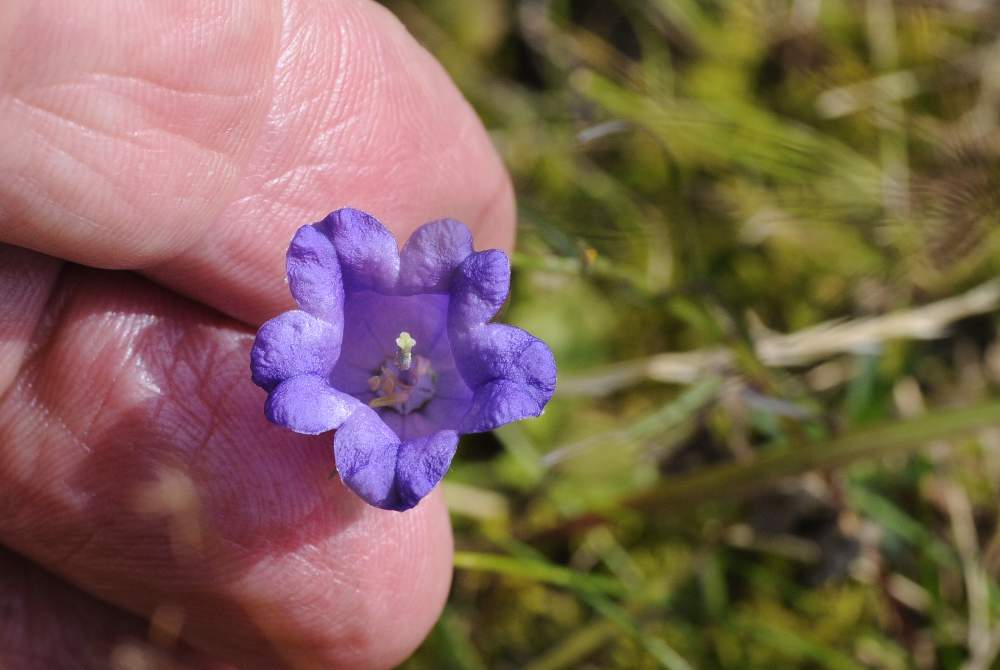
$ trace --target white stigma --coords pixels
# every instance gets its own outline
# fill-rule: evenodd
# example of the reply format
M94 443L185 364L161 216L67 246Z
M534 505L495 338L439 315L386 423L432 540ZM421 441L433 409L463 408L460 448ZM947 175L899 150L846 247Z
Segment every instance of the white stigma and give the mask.
M400 370L406 371L410 369L412 365L412 348L416 345L416 341L412 337L407 331L402 331L395 341L397 348L397 360Z

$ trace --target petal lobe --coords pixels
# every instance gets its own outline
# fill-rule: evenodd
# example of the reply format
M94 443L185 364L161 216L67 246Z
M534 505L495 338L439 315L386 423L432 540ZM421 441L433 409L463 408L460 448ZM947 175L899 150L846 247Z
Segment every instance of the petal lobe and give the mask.
M399 272L400 259L396 241L392 234L374 217L357 209L343 208L330 213L319 225L333 241L339 261L344 284L347 291L362 290L376 290L391 293L395 288Z
M264 323L258 331L251 352L251 370L254 383L269 391L286 379L303 374L327 375L336 363L340 352L340 334L335 326L300 309L283 313Z
M400 446L396 468L396 484L399 500L399 509L407 509L413 507L437 485L449 469L458 444L458 435L456 431L448 430L437 432L428 436L407 441Z
M473 253L472 238L470 231L465 225L452 219L442 219L425 224L416 230L407 242L400 254L400 290L405 293L443 293L449 290L453 274L460 264Z
M449 316L449 327L455 329L470 328L487 322L495 316L505 301L509 292L510 278L510 264L506 254L498 250L488 250L481 252L476 252L466 258L459 266L453 277L451 291L451 302Z
M339 260L332 240L316 225L308 225L300 228L293 238L286 255L286 270L291 294L301 309L332 322L338 323L342 321L344 294Z
M345 484L369 504L386 509L395 509L399 503L399 497L394 485L396 464L400 441L393 431L383 422L375 411L364 405L360 405L337 431L334 440L334 449L337 470Z
M279 384L269 395L265 405L265 414L272 423L289 428L297 433L315 435L338 428L348 417L359 403L356 399L331 387L324 378L314 375L309 374L293 377Z

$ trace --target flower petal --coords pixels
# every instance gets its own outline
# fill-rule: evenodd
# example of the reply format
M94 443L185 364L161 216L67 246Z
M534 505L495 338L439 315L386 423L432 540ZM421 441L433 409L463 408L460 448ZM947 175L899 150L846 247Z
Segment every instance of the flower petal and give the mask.
M478 432L492 429L505 423L540 414L554 392L556 383L556 367L553 355L545 343L521 329L503 324L489 324L461 334L452 341L456 364L467 384L475 390L473 405L463 422L462 432Z
M341 334L338 327L301 310L294 310L284 313L264 323L258 331L251 352L251 370L254 383L269 391L286 379L303 374L315 374L326 376L337 361L340 352Z
M399 287L401 292L409 294L418 293L445 293L449 291L452 275L461 263L473 253L472 238L470 231L463 223L452 219L442 219L425 224L416 230L404 246L400 254L400 264Z
M359 405L335 434L334 445L337 470L345 484L369 504L385 509L401 511L411 508L433 489L448 470L457 446L458 436L455 431L442 431L401 443L397 436L379 417L375 411L363 405Z
M451 357L451 348L445 327L449 296L440 294L426 294L409 296L383 295L370 290L350 295L345 308L345 325L342 351L331 377L338 387L356 394L365 392L368 378L377 373L382 363L395 354L395 340L402 331L409 332L416 341L414 353L431 359L436 369L449 370L454 367Z
M462 421L460 430L463 434L489 431L506 424L526 418L541 415L548 398L541 398L527 385L508 380L500 379L485 384L477 389L469 409Z
M316 224L300 227L293 238L286 255L286 267L290 291L301 309L339 325L342 321L344 293L339 260L333 242Z
M433 398L421 411L423 418L435 430L460 430L463 425L463 421L473 403L473 396L456 399L437 397ZM460 431L464 432L474 432L472 431Z
M488 322L500 309L508 295L510 282L510 265L506 254L496 249L473 253L459 265L452 279L451 294L451 301L449 309L449 327L457 330L469 328Z
M498 379L505 379L528 385L547 400L554 391L556 380L556 367L552 353L544 342L523 330L506 324L488 324L483 327L460 334L452 340L457 367L470 388L476 389L483 384Z
M400 445L396 467L396 484L399 504L397 509L402 510L413 507L436 486L448 470L458 445L458 434L454 431L440 431L428 436L407 441Z
M314 375L308 374L293 377L281 383L269 394L265 407L265 414L271 422L299 433L313 435L339 428L359 404L356 399L331 387L324 378Z
M393 431L382 421L374 410L364 405L359 405L343 425L335 432L334 447L337 471L346 485L369 504L386 509L398 509L400 502L395 486L396 464L400 441Z
M416 438L426 437L441 429L424 417L422 412L416 412L406 415L402 415L390 408L381 408L376 410L382 420L397 436L403 442Z
M337 253L345 289L349 291L374 290L386 292L394 290L399 272L399 253L395 238L376 218L362 211L350 208L344 208L331 213L318 224L332 240Z

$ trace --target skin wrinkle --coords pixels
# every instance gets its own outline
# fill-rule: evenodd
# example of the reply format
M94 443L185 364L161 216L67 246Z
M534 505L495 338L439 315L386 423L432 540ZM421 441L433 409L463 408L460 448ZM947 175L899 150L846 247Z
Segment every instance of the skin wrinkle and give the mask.
M37 348L33 341L36 334L42 327L47 305L51 302L65 266L61 261L0 244L0 295L6 311L0 317L0 403L15 378L17 371L26 359L30 357Z
M54 279L30 330L28 339L31 343L25 352L25 356L16 368L21 373L14 377L14 382L0 393L0 411L7 405L10 395L16 391L24 391L29 397L29 407L42 413L44 422L53 424L62 431L64 440L85 452L89 451L89 447L71 431L60 415L49 406L31 384L31 371L37 367L39 358L43 358L65 314L65 308L68 302L60 291L67 282L64 264L59 263L59 273ZM0 521L14 519L14 514L0 515ZM12 473L17 472L7 460L8 467L4 469ZM19 451L20 457L24 459L29 452ZM36 463L41 454L36 452ZM2 435L2 423L0 423L0 435ZM27 255L34 252L21 251ZM41 471L36 466L32 471Z
M367 58L352 61L350 55L362 49L357 37L370 35L377 36L381 35L360 11L351 16L358 25L358 29L352 31L343 26L340 30L341 46L339 63L344 64L345 75L340 79L338 90L340 97L337 103L327 107L331 116L340 120L316 138L321 142L330 137L333 141L332 149L336 151L349 136L353 142L360 142L352 147L342 147L353 153L367 155L375 151L385 152L385 147L374 146L381 138L370 129L380 126L386 112L390 111L389 105L365 104L383 100L388 68L384 57L386 40L378 38L368 39L364 44ZM342 133L339 143L335 134L338 126L346 130L363 122L362 133L350 134ZM357 69L351 78L352 86L346 87L347 71L352 68ZM370 109L368 116L362 112L366 107ZM387 157L389 166L393 164L391 157ZM389 141L389 148L396 143Z
M71 444L82 452L90 452L90 447L77 437L58 414L36 394L30 394L28 408L41 412L42 416L39 422L50 426L54 424L61 432L65 442ZM31 472L31 478L45 471L40 467L32 467ZM31 463L36 466L43 453L35 452L36 459ZM25 382L25 387L30 389L30 382ZM16 390L22 390L21 385L16 385ZM12 467L10 472L16 472ZM23 467L19 470L24 471Z
M337 56L332 59L318 58L325 50L307 48L304 44L321 41L323 37L310 22L302 20L296 10L288 11L288 22L285 29L293 35L283 53L289 56L284 60L282 70L289 76L299 68L305 67L303 89L315 91L313 95L308 96L286 114L279 109L276 99L272 104L268 125L272 127L283 127L291 120L304 122L302 137L312 137L314 145L326 147L331 155L342 154L338 145L326 142L331 136L336 140L338 128L345 126L351 122L351 116L339 113L345 107L350 107L344 99L345 92L354 92L345 85L352 68L348 65L352 47L353 33L344 27L337 29L341 38L338 42ZM323 160L311 160L305 152L309 145L300 143L301 149L293 155L291 164L293 168L306 164L319 164ZM311 54L315 56L306 64L301 63L301 54ZM321 109L321 114L311 114L314 109ZM282 82L291 86L292 81ZM367 83L361 81L361 89ZM309 85L314 81L319 85ZM345 16L345 22L351 20Z
M33 141L38 146L46 149L87 170L103 184L108 185L112 183L109 177L94 169L81 158L74 155L67 149L58 145L44 132L37 130L29 125L26 131L32 133ZM95 220L88 218L83 218L73 223L81 224L88 229L91 235L98 233L102 228L101 224ZM87 193L72 192L65 200L79 202L78 206L85 206L89 198ZM136 213L118 213L119 216L134 217ZM60 191L65 190L65 184L60 183L56 184ZM115 207L121 207L121 204L116 202ZM59 201L56 197L52 201Z
M126 144L143 131L138 130L123 136L112 132L130 116L119 111L121 107L133 107L136 113L147 116L147 125L158 130L167 130L169 135L182 142L186 142L215 156L226 157L225 145L232 144L232 139L224 133L217 132L215 137L210 135L189 137L171 127L172 117L158 114L148 98L157 96L159 92L167 92L174 96L193 95L203 98L219 97L231 102L234 109L229 118L222 118L215 125L222 131L232 126L245 112L246 100L252 103L252 98L260 94L263 85L258 85L251 90L240 94L193 92L171 89L166 85L132 75L117 75L95 72L86 75L84 80L52 83L41 85L30 91L33 98L51 98L54 93L57 100L69 97L79 100L72 111L81 116L88 110L88 123L45 105L41 101L11 96L13 100L52 116L61 123L96 137ZM117 103L112 110L102 96L110 97ZM138 89L141 94L129 95L131 89ZM205 133L206 128L198 128L199 133ZM108 118L108 112L119 112ZM149 148L142 145L135 145L142 149ZM96 99L101 105L92 104ZM186 129L193 129L192 123Z
M204 88L233 95L255 80L253 76L237 77L242 71L236 70L248 49L259 48L259 36L252 30L259 25L254 18L263 10L275 14L279 9L274 2L249 4L234 0L223 2L175 5L175 15L163 17L171 12L171 7L161 5L147 8L141 18L157 20L156 30L143 41L135 44L128 54L135 60L138 67L156 75L154 83L183 91L202 90L192 88L189 81L191 67L204 66L205 59L222 64L223 68L200 74L209 78L210 87ZM182 50L179 58L175 52L178 48Z
M37 130L34 135L37 142L51 151L80 166L87 170L110 190L119 190L118 185L108 172L99 170L92 162L85 161L82 156L90 154L81 151L79 156L74 154L65 148L49 140L49 134ZM77 223L90 230L92 236L100 235L105 230L105 226L92 218L78 218ZM131 201L139 195L126 191L121 193L122 197L116 200L115 208L119 210L132 205ZM79 205L92 200L85 192L61 198L67 200L76 200ZM141 215L135 210L116 212L117 217L134 220ZM50 201L56 202L60 199L54 196ZM74 230L80 230L80 225L75 225ZM138 143L133 143L139 148Z
M112 398L119 383L125 373L133 371L137 367L136 363L137 353L129 346L123 356L112 358L112 365L117 361L112 375L102 394L100 402L92 415L91 420L84 425L81 430L77 431L78 439L81 444L85 444L97 420L103 413L106 407ZM143 323L127 320L116 319L116 323L124 327L120 335L123 341L130 342L137 337L140 331L147 327L154 325L152 319L148 319ZM109 333L113 333L116 329L111 329Z
M263 84L248 91L231 92L214 90L206 88L193 90L173 84L155 81L149 78L144 79L135 75L122 73L94 71L89 76L92 81L88 83L104 83L108 82L133 86L151 87L158 91L172 95L185 96L192 96L198 98L219 98L238 101L247 100L252 100L254 96L261 94L265 88ZM64 84L53 84L52 86L58 86Z
M6 232L0 240L5 243L19 237L26 237L34 234L35 225L28 215L30 208L30 200L41 202L43 206L54 213L54 217L60 221L60 225L70 228L81 226L86 228L92 225L88 219L57 200L49 192L56 186L38 178L7 170L0 164L0 182L9 186L9 192L18 192L17 185L23 185L20 190L31 195L20 199L21 203L13 202L13 198L5 197L4 189L0 189L0 213L11 218L0 220L3 225L0 234Z
M172 254L145 268L151 277L155 277L157 268L170 265L202 244L212 231L212 226L205 226L199 235L192 238L189 244L175 250ZM276 75L260 83L261 97L267 101L263 106L265 110L270 110L274 105L275 93L279 83ZM269 112L265 111L245 144L249 147L258 142L267 122ZM283 54L280 45L282 29L279 33L279 38L273 41L280 46L274 49L274 57L271 68L272 73L280 71L279 65ZM244 164L236 173L233 183L231 198L238 187L239 180L246 176L248 162ZM281 3L281 20L277 23L283 27L288 16L288 1Z
M278 175L270 179L262 185L261 190L265 190L275 184L283 186L288 190L292 190L304 179L303 175L307 175L311 172L319 171L320 172L326 171L336 166L336 162L322 162L322 163L299 165L292 167Z
M180 16L175 16L168 32L159 31L156 36L159 41L147 42L127 61L131 80L139 83L131 93L125 79L113 82L111 86L101 91L94 90L94 80L91 72L79 73L89 67L100 73L106 72L108 68L99 65L116 62L115 58L129 48L127 39L121 42L94 40L98 44L118 45L99 51L99 55L84 60L77 66L64 57L66 50L62 45L67 39L56 40L54 61L62 66L36 76L23 75L20 79L24 86L36 92L45 87L48 81L54 78L61 82L68 80L81 83L77 84L75 90L64 91L59 97L67 100L59 105L65 110L61 115L73 118L78 114L68 110L80 110L81 106L99 97L106 103L103 109L128 110L127 118L146 115L146 128L157 127L162 130L167 130L178 120L184 118L190 130L159 138L152 138L148 141L171 147L172 151L182 156L192 150L181 147L177 142L194 142L199 145L198 136L207 118L199 112L194 116L186 111L186 117L167 111L168 106L175 109L183 107L178 96L191 98L191 94L165 94L163 87L186 78L189 87L192 82L189 68L181 67L171 71L163 66L176 53L190 54L187 59L197 59L199 54L212 54L229 53L228 61L219 61L221 66L230 61L238 65L239 52L244 46L238 46L235 52L224 45L244 44L245 48L260 52L268 50L267 41L259 39L263 31L256 30L267 18L268 6L258 3L247 5L236 3L245 9L238 13L239 19L229 9L209 8L209 12L218 12L209 18L210 27L203 30L204 35L186 43L189 48L179 51L170 48L169 40L187 35L189 29L197 30L200 21L206 18L204 10L194 21L186 21ZM254 65L241 66L237 69L222 67L228 71L225 77L199 75L206 84L219 90L219 83L242 81L244 90L250 84L247 96L266 85L270 78L257 76L254 71ZM156 235L142 239L143 247L132 251L148 258L158 252L155 243L162 236L165 243L173 245L181 240L177 226L161 226ZM128 221L135 220L135 216L120 212L116 216L106 217L85 216L82 220L101 223L112 227L107 231L124 232L117 241L127 243L140 241L129 235ZM216 104L208 103L209 108L213 109L217 120L227 117L238 119L243 126L247 125L246 119L254 120L253 108L240 99L227 101L232 110L228 111ZM64 20L47 23L41 33L45 35L74 38L88 32L102 33L89 27L93 24L86 22L74 24L72 28L67 28L68 23ZM241 138L241 132L228 132L233 124L226 122L216 137L234 148L234 156L247 151L254 143L253 137ZM181 165L187 170L205 169L210 173L218 173L218 160L202 156L196 159L174 164L165 168L174 174ZM103 142L95 150L77 152L81 136L73 136L74 148L70 151L76 155L103 155L112 147L119 148L125 145L130 135L126 133L108 142ZM92 210L96 207L104 205L109 189L88 190L93 195L92 200L83 204L83 210ZM166 207L161 207L159 211L166 212L172 209L190 210L201 206L200 202L188 203L183 196ZM24 33L30 33L30 21L43 21L36 16L32 18L26 11L20 22ZM156 193L155 188L126 189L120 194L129 197L134 193ZM252 26L256 34L240 37L241 29ZM119 263L129 263L128 254L119 253L115 255ZM100 2L94 2L96 17L107 8ZM81 207L79 199L67 198L65 194L57 197L74 203L73 207ZM129 123L126 127L142 130L143 126L140 118L139 124ZM211 192L213 198L218 198L221 189L211 189L203 193ZM204 229L187 223L185 227L188 231ZM43 1L37 8L37 13L42 13L47 6ZM224 91L230 92L238 84L226 84ZM235 186L239 176L232 176L229 189ZM201 67L200 72L212 74L211 68ZM191 235L182 237L186 243L191 243ZM20 242L37 243L38 239L27 239ZM133 161L139 156L126 156L127 160ZM151 104L140 110L144 100ZM222 42L215 38L222 30ZM142 265L141 258L132 257L140 261L132 267ZM131 35L134 31L124 31L123 36ZM240 149L238 144L241 140L245 148ZM12 88L16 92L19 85L15 83ZM158 251L167 251L166 247L161 246ZM217 202L212 206L219 207L223 202ZM209 58L205 62L211 64L213 59ZM257 114L257 126L261 119ZM142 171L130 173L142 175ZM232 23L236 31L228 26ZM207 99L202 98L203 107ZM212 179L220 179L216 174ZM198 218L186 217L194 221ZM157 110L157 104L163 109ZM79 227L73 230L85 230ZM122 95L128 96L127 101Z
M55 110L44 106L39 102L35 102L11 94L10 99L13 106L18 107L28 114L37 114L49 120L95 139L108 140L129 144L138 149L146 149L130 137L117 136L110 132L93 127L74 119L66 114L62 114ZM38 133L40 139L45 140L45 133ZM52 89L51 84L47 89Z

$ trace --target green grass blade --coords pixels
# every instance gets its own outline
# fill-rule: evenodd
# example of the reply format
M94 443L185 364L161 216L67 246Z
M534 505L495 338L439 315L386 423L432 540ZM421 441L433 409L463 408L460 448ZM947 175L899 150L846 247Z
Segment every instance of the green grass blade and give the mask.
M461 551L456 551L454 555L454 564L457 569L483 571L506 575L568 588L578 591L592 593L602 593L617 597L626 595L626 589L618 582L610 578L594 575L590 575L537 560L493 554Z

